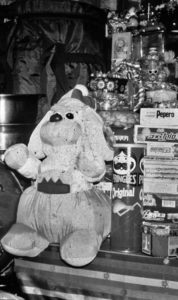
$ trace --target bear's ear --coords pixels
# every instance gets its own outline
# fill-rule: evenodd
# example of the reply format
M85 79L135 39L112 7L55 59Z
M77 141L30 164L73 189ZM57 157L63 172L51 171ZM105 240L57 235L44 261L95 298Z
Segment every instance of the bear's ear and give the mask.
M96 112L91 108L87 106L83 110L83 118L85 134L87 136L90 147L91 148L93 153L98 155L101 156L104 161L109 161L113 159L113 149L110 148L105 138L103 130L104 124L103 126L103 121L97 112Z
M71 98L77 99L81 101L82 103L83 101L83 96L82 91L78 89L74 89L72 92Z
M87 96L89 95L89 91L88 91L87 87L81 84L77 84L74 88L70 90L59 99L59 101L60 101L66 98L74 98L79 100L82 101L82 98L80 97Z
M43 124L47 122L50 118L50 116L54 113L51 110L47 112L43 118L38 124L35 128L31 135L29 140L28 147L29 151L33 153L36 157L40 159L44 157L46 155L43 152L41 139L40 135L40 131Z
M94 98L90 97L88 90L85 86L77 84L75 88L72 93L71 98L74 98L79 100L86 105L94 109L95 111L96 109L96 102Z
M96 100L89 95L89 91L88 91L87 87L81 84L77 84L74 88L64 95L62 97L58 102L59 104L66 100L67 99L73 99L78 100L82 103L96 110L97 105L96 104Z

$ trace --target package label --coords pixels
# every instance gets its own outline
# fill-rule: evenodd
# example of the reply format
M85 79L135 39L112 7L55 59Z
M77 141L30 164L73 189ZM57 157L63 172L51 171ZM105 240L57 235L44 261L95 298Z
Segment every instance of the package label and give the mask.
M157 142L165 142L178 143L178 127L169 127L159 126L159 127L135 125L134 128L134 142L137 143Z
M97 188L101 190L108 195L111 200L112 196L112 184L113 183L109 182L102 181L100 182L96 185Z
M162 213L157 210L152 211L151 209L145 209L144 208L143 213L142 219L146 221L159 221L164 222L166 218L166 213Z
M165 194L147 193L143 193L143 220L148 221L174 222L176 220L178 213L178 195Z
M109 161L107 162L106 163L106 172L104 177L99 183L95 184L96 187L101 190L108 195L111 200L112 194L112 187L113 183L112 185L113 179L113 161Z
M162 202L161 203L163 208L174 208L178 207L178 201L168 200L162 200Z
M168 208L177 208L178 210L178 195L164 194L144 193L143 196L143 207L151 207Z
M169 126L178 126L178 108L141 108L140 115L140 125L145 125L158 126L162 125L166 127Z
M146 254L151 255L151 249L152 248L151 241L151 234L146 233L142 233L142 252Z
M143 159L144 165L144 176L147 177L152 177L152 178L156 177L165 178L178 178L178 159L176 158L169 159L165 158L164 158L145 157L144 156L144 161Z
M144 193L163 193L167 194L169 190L169 194L173 194L178 195L178 180L174 179L160 178L154 178L144 177L143 182L143 189Z
M141 186L143 183L143 161L145 153L145 146L143 145L127 144L119 144L118 146L114 147L113 170L113 182L118 184L126 188L129 186L127 185L136 186Z
M110 126L115 138L115 145L116 147L119 146L120 142L122 144L128 143L126 144L130 143L133 143L133 128L131 128L125 129L112 126Z
M149 142L148 141L146 152L147 156L159 157L170 158L174 158L178 157L178 144L165 142L166 143L153 142L155 143Z

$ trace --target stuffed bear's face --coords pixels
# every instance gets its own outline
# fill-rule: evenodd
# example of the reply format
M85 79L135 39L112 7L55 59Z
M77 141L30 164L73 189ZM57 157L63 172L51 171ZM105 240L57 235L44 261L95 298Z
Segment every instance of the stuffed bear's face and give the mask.
M82 130L80 125L77 121L75 112L74 112L70 110L68 111L64 110L59 112L55 111L53 113L48 121L42 125L40 133L41 139L43 143L53 146L59 146L69 144L75 144L78 140L82 133Z

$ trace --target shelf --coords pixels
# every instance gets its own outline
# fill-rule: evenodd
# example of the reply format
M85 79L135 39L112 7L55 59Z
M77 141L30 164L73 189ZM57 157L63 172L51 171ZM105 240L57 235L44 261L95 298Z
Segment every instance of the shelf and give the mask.
M178 288L178 259L171 259L168 265L164 264L163 258L157 258L141 254L122 253L110 251L107 244L99 251L98 255L93 262L86 266L79 268L69 266L59 259L58 245L52 245L36 258L15 259L15 268L17 276L30 300L37 294L41 293L41 297L47 295L53 299L59 299L58 297L65 299L70 299L71 295L85 295L97 297L101 299L114 299L141 300L145 299L150 300L155 299L168 300L177 300Z

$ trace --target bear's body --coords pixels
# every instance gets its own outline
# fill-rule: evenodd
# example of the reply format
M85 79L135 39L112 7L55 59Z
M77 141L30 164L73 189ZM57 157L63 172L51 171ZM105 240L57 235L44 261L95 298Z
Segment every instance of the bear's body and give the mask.
M95 187L95 182L99 181L105 174L105 160L112 160L113 152L107 145L102 130L103 125L102 121L95 111L76 99L68 98L55 105L46 115L34 131L30 139L28 147L22 144L18 144L11 147L5 152L5 161L11 167L17 169L19 173L29 178L33 178L34 184L26 189L22 194L19 203L16 222L2 240L2 244L6 250L13 254L20 255L35 256L45 249L50 243L59 243L61 258L69 264L76 266L81 266L87 264L93 260L97 254L102 242L110 232L111 224L111 205L109 197L100 190Z
M22 223L32 228L47 239L49 243L60 243L60 249L62 258L72 265L81 265L84 260L86 264L91 261L96 254L95 251L98 250L104 237L108 235L110 231L110 201L102 192L95 188L79 192L58 195L59 194L45 194L37 191L35 185L25 190L20 200L17 217L17 222ZM28 237L28 231L27 229L26 240Z

